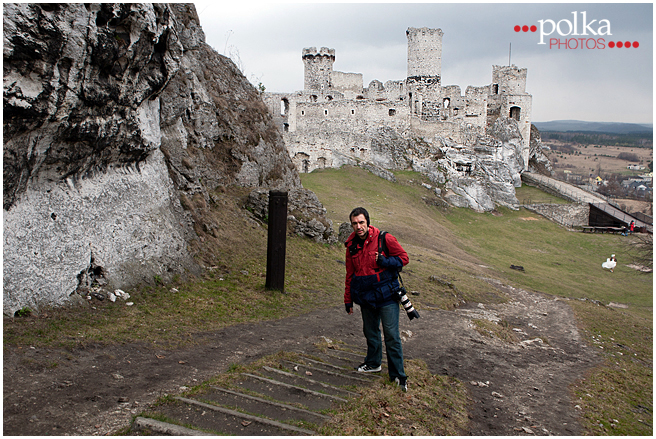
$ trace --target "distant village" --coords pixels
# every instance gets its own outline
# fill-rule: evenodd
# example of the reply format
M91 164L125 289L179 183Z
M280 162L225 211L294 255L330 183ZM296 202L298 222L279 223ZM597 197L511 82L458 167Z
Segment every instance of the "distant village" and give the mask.
M651 203L653 199L653 149L650 143L651 139L644 145L642 139L636 141L636 146L625 146L620 149L634 152L621 152L615 156L605 153L587 153L587 162L583 161L586 157L586 145L564 139L567 135L552 133L544 133L545 144L551 148L550 159L554 165L554 177L611 198L622 199L629 199ZM617 148L609 145L590 145L594 148ZM590 167L584 173L582 163ZM618 138L617 145L627 141Z

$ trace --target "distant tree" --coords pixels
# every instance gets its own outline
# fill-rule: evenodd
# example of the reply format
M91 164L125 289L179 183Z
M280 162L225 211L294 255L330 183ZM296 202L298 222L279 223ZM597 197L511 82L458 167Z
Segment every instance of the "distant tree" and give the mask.
M640 160L639 156L634 153L622 152L618 154L617 158L619 159L628 161L633 162L639 162Z
M629 262L642 268L640 273L646 273L653 272L653 235L648 233L637 233L632 235L629 240L625 241L625 247Z

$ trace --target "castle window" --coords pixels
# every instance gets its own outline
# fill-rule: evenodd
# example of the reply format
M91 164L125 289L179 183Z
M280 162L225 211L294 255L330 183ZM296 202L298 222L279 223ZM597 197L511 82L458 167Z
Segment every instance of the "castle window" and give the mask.
M354 115L355 114L355 110L353 109L351 109L351 114Z
M311 95L310 98L311 102L317 102L317 95Z
M492 84L492 93L494 94L498 94L499 92L499 85L497 84Z
M284 132L288 132L289 130L289 125L288 123L284 123L283 126L283 128Z
M362 95L357 95L356 99L359 100L363 100L364 98L364 96Z
M449 98L445 98L443 101L443 106L446 110L448 108L450 103L450 99Z
M394 116L396 114L396 110L394 109L389 109L388 113L390 117L391 116Z
M521 108L516 106L514 106L510 108L510 112L509 114L510 118L514 119L518 121L520 120L521 112Z
M305 113L304 110L302 110L301 113L302 117Z
M328 115L328 111L326 108L324 111L324 115Z
M332 101L333 99L334 98L330 95L328 95L327 98L328 101Z
M287 116L289 109L289 101L285 98L284 97L281 101L281 116Z

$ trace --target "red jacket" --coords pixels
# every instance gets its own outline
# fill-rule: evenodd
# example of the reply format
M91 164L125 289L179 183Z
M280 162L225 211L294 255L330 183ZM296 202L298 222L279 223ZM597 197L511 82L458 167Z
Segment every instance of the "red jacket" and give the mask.
M375 254L378 250L378 238L381 230L370 225L368 235L362 246L353 247L356 236L355 231L350 235L345 244L346 248L346 274L344 300L346 304L355 303L375 308L397 301L395 294L399 287L397 272L410 261L407 254L395 237L387 233L385 237L387 252L377 262Z

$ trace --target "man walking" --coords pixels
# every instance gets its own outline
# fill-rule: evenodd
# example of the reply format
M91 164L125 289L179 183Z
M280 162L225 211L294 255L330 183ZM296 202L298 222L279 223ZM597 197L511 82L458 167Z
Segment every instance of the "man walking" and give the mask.
M356 369L360 372L377 372L381 370L382 356L382 347L380 327L381 321L385 340L390 381L397 383L403 391L407 391L407 377L404 371L402 347L399 330L399 305L397 292L400 288L397 274L409 261L408 255L395 238L388 233L384 235L385 245L380 246L384 251L379 255L379 229L370 225L369 215L365 208L359 207L350 212L349 217L353 232L346 241L346 275L344 301L347 314L353 314L353 303L360 305L363 319L363 331L367 341L367 354L363 363Z

